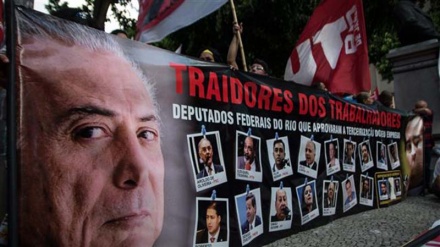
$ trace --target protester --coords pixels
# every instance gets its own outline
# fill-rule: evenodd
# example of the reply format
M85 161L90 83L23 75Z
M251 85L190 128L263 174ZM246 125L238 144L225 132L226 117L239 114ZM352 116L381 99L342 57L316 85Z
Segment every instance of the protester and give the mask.
M367 105L371 105L375 102L374 101L372 97L370 92L360 92L355 98L357 102L363 104Z
M128 39L129 38L127 32L123 30L119 29L116 29L111 32L109 33L115 35L119 37Z
M238 65L236 61L237 57L238 49L239 47L238 32L242 33L243 29L242 25L238 25L238 23L234 22L233 25L233 31L234 35L232 40L230 44L227 56L227 62L232 68L233 69L238 69ZM252 63L250 67L249 71L256 74L264 75L268 75L269 73L269 68L267 64L264 60L257 58L255 58Z
M383 105L390 108L395 108L394 101L394 96L390 91L384 90L379 94L378 101Z
M197 54L199 54L199 59L209 62L218 63L223 63L223 60L220 53L215 49L211 47L205 47L201 49Z
M324 91L328 92L328 90L323 82L315 82L311 85L312 87L313 88L314 88Z

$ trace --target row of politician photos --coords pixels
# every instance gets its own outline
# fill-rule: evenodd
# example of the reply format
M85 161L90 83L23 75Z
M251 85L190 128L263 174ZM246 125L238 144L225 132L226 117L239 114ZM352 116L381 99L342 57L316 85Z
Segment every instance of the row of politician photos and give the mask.
M195 227L194 242L196 246L228 246L229 238L229 207L227 198L216 198L215 195L211 197L197 197L197 218ZM235 196L235 205L241 237L242 245L245 245L264 232L263 224L268 221L262 221L261 193L259 188L257 188ZM288 187L282 187L282 181L280 187L271 187L271 206L269 220L269 232L291 229L292 223L292 209L294 202L292 195L292 188ZM344 213L358 204L369 206L373 206L374 195L374 178L361 174L359 188L359 201L355 186L354 175L351 175L341 182L343 197L342 205ZM296 187L297 202L301 218L301 226L320 216L316 190L316 180L312 180ZM339 182L335 180L324 180L322 192L322 215L327 216L334 215L336 211L339 188ZM401 194L400 172L398 176L388 177L377 181L377 194L380 201L389 200L393 200L402 195Z
M197 192L218 185L227 181L218 131L188 135L188 146L193 165ZM316 190L316 180L321 149L321 143L302 135L298 155L297 172L313 179L295 188L302 225L320 216ZM208 245L223 246L228 246L229 232L229 225L228 198L208 198L198 197L197 214L199 218L196 222L196 232L194 236L194 243L198 246ZM341 162L339 158L339 140L331 138L324 142L326 171L328 176L338 172L342 169L349 172L356 172L356 156L359 156L360 171L364 172L374 166L370 143L368 139L358 143L348 139L343 140L343 156ZM257 188L235 196L235 206L241 233L241 239L243 246L263 233L263 227L260 189ZM260 159L260 138L247 133L236 131L236 143L243 143L243 146L236 149L236 179L261 182L262 178ZM272 197L269 232L291 229L292 220L291 211L293 204L292 191L290 187L284 187L280 181L280 187L272 187ZM359 204L373 207L374 193L374 178L366 174L360 174L359 201L357 196L353 174L341 182L343 189L343 213ZM291 162L287 136L277 137L267 140L267 147L270 161L273 180L277 181L294 173ZM383 170L388 170L388 163L393 170L400 166L397 143L393 142L387 145L380 141L376 141L376 167ZM322 216L334 215L336 211L339 186L339 182L335 180L324 180L322 192ZM401 195L401 175L377 181L378 200L382 201L395 199Z
M343 150L342 161L339 156L339 140L332 137L324 142L324 147L326 170L327 177L342 170L355 173L357 163L359 164L362 174L373 167L375 162L378 169L389 170L389 164L392 171L400 166L397 143L393 142L388 145L380 141L376 141L376 157L372 158L370 140L366 139L358 144L350 139L343 139ZM268 157L273 180L276 181L291 175L295 172L302 174L313 179L317 178L320 161L322 144L306 136L301 136L300 147L298 151L297 162L293 163L291 158L288 140L288 136L277 137L266 140ZM190 155L194 169L194 177L197 191L201 191L218 185L227 182L227 179L220 140L220 135L218 131L193 134L187 136ZM237 131L236 136L236 158L235 173L236 179L257 182L262 182L261 151L261 139L249 133ZM296 172L293 165L297 167Z

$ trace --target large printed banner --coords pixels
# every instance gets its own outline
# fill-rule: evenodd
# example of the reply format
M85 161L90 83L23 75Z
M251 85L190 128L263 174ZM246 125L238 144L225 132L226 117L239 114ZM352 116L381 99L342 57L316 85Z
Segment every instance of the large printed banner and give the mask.
M413 179L405 153L404 135L408 117L395 110L352 104L330 94L270 77L230 70L228 66L201 61L91 29L25 9L18 9L18 79L19 131L18 154L20 177L19 235L22 246L219 246L262 245L301 231L326 224L337 218L397 202L403 199Z

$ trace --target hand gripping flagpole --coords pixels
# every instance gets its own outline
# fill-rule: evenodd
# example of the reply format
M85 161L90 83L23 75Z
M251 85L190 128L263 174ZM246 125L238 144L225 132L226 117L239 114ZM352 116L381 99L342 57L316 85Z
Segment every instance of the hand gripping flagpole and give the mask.
M244 71L248 72L247 71L247 68L245 56L243 45L241 37L241 35L240 31L237 31L237 36L239 43L240 52L244 69ZM233 16L233 22L238 24L238 19L236 14L235 5L233 0L230 0L231 7Z

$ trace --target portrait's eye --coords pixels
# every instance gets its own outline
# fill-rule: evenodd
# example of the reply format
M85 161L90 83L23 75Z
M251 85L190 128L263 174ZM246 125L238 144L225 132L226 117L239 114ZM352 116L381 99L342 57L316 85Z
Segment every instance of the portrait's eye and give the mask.
M90 138L99 138L104 136L105 134L103 129L99 127L93 126L89 126L80 129L74 133L74 136L77 138L85 138L89 139Z
M138 137L146 139L148 141L154 141L156 139L157 135L155 132L148 130L146 130L139 133Z

